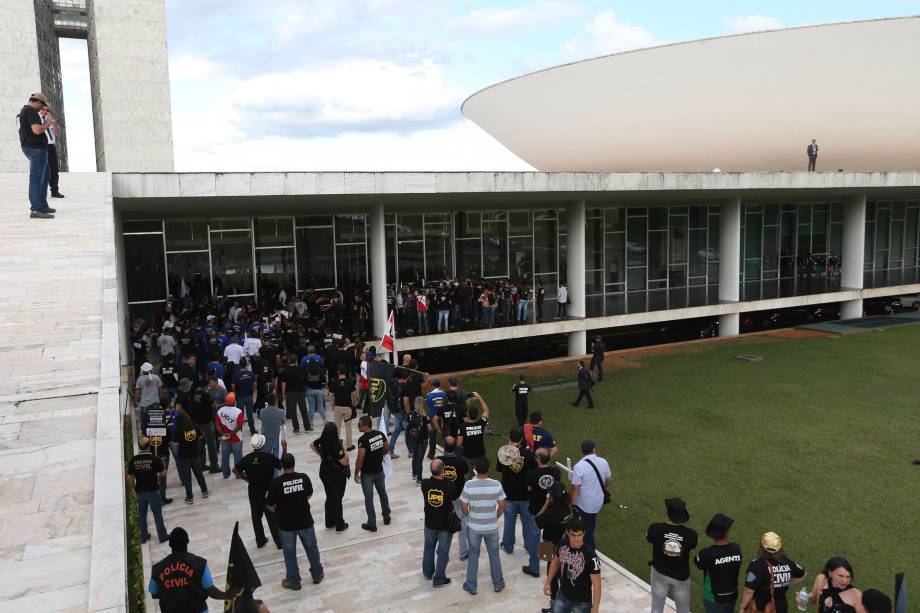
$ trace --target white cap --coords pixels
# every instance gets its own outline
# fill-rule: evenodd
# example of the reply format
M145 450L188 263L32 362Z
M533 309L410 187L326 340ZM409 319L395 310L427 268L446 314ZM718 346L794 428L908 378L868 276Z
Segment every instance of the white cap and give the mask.
M164 329L168 328L172 328L174 326L172 322L170 320L166 320L165 322L164 320L163 327Z
M141 371L145 373L150 373L153 369L153 367L151 363L147 362L146 362L141 365Z
M215 316L213 315L207 315L206 320L210 321L211 320L215 319Z
M266 437L261 434L256 434L251 437L251 444L253 449L256 450L261 449L265 445L266 441Z

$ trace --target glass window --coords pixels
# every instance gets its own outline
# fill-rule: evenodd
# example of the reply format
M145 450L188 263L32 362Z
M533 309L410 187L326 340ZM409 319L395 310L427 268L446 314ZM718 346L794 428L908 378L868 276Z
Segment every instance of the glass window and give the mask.
M586 294L601 294L604 292L603 275L603 270L592 270L590 271L586 271L585 278L585 290Z
M469 279L478 280L481 276L481 244L479 239L471 240L457 240L455 243L457 262L457 275L462 279Z
M764 225L779 225L779 216L780 206L776 204L772 204L764 206Z
M744 258L749 259L755 258L759 260L761 257L762 214L748 214L746 217L744 232Z
M688 221L686 216L670 216L670 264L685 264L687 261L687 252L688 248L687 237L687 225Z
M211 231L230 230L250 230L250 218L218 218L210 220L209 225Z
M450 213L424 213L424 223L450 223Z
M646 219L637 217L627 219L627 260L628 266L646 266Z
M164 266L164 251L162 234L150 235L124 235L125 260L128 302L159 300L165 300L167 296Z
M671 266L669 272L669 283L670 287L683 287L687 285L687 265L680 265L678 266Z
M509 235L530 235L532 232L531 219L531 215L530 211L513 211L509 213Z
M626 210L622 208L610 208L605 210L605 230L609 232L616 231L625 231Z
M365 289L367 285L367 263L364 244L336 245L336 261L337 285L345 295Z
M506 234L507 222L501 221L482 222L483 277L503 277L508 276L508 248Z
M707 231L705 227L702 229L695 229L690 231L689 240L690 271L689 273L690 277L705 277L706 273L707 255Z
M650 231L648 234L648 275L649 279L667 279L667 232L663 231Z
M404 284L413 283L418 284L424 276L423 247L423 243L419 241L404 242L400 241L398 244L398 274L400 284Z
M396 283L396 259L395 224L385 225L385 243L386 257L387 279L387 284Z
M367 218L363 215L335 215L335 239L337 244L346 243L365 243L366 230L365 223Z
M779 265L778 242L778 228L775 226L766 226L763 231L763 269L766 271L773 271L778 270Z
M533 263L532 258L532 237L527 237L509 238L509 245L511 265L511 279L514 281L529 281L532 276Z
M891 260L899 262L903 259L903 236L904 224L903 220L891 221L890 248ZM899 263L896 267L900 267Z
M627 272L627 290L631 292L646 289L646 268L630 268Z
M826 204L817 204L813 207L812 230L812 249L813 253L820 254L827 252L827 232L828 216Z
M282 287L291 298L295 285L295 254L293 248L273 248L271 249L260 249L256 251L256 265L259 293L262 300L270 300L278 295Z
M668 207L649 207L648 212L648 226L649 230L667 230L668 218Z
M197 301L205 298L211 294L210 277L210 255L206 252L180 253L167 253L166 258L169 281L169 295L180 297L188 296Z
M603 225L597 221L591 221L587 223L585 230L585 268L594 270L603 268Z
M691 206L689 209L689 218L690 228L695 229L706 228L708 224L708 206Z
M208 250L207 234L209 225L203 220L166 220L165 224L166 236L166 251L177 251Z
M608 294L605 298L605 315L620 315L625 313L625 307L626 298L624 294L620 293L621 294Z
M162 232L163 228L161 220L122 220L122 233L137 233Z
M535 275L534 287L536 288L537 284L542 282L545 292L545 299L547 300L556 298L557 294L557 276L554 274L544 274L542 275Z
M253 285L253 258L250 231L237 231L217 232L211 231L211 254L214 291L215 295L229 295L252 294L254 290Z
M425 224L426 278L431 279L445 279L453 277L451 226L449 222L438 224Z
M607 233L605 247L606 251L605 258L605 266L607 277L605 282L613 284L625 282L626 261L625 246L626 248L625 236L625 232Z
M399 214L397 217L397 237L399 241L422 239L422 233L423 227L422 214Z
M335 287L335 266L333 236L333 228L326 228L297 229L297 248L299 283L299 289L321 289Z
M504 211L483 211L482 214L482 221L485 222L489 221L502 222L507 221L507 213Z
M890 231L890 209L886 206L880 206L877 211L876 232L876 251L885 250L889 249Z
M457 212L455 215L455 230L457 238L480 238L481 224L479 212Z
M627 308L629 313L633 313L646 312L646 303L647 293L643 291L641 292L631 292L627 294Z
M555 211L546 211L552 215L541 213L535 217L534 232L534 270L536 274L551 273L557 272L557 240Z
M299 227L302 226L329 226L333 225L333 220L332 216L301 216L295 218L295 225Z
M784 212L781 215L780 250L781 256L791 256L796 253L795 246L796 235L795 233L796 227L795 212Z
M279 246L293 246L293 227L292 218L288 217L280 218L254 218L256 247Z
M709 250L709 261L711 262L719 260L720 238L720 219L719 215L710 213L709 218L708 246Z

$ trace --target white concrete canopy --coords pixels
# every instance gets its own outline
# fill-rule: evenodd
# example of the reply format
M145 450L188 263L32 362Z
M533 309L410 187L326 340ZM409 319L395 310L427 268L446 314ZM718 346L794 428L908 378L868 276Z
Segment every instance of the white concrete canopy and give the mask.
M806 145L815 137L819 144L818 170L920 169L920 123L915 120L920 87L912 76L920 49L920 16L812 26L707 39L611 55L551 68L499 83L470 96L461 112L531 165L545 171L697 171L784 170L807 169Z

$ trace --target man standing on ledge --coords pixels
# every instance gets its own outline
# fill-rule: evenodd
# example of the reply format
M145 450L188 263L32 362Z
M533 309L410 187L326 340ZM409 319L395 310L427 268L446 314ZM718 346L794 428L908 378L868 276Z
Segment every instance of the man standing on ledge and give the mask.
M813 173L816 169L816 162L818 154L818 146L816 143L816 139L813 138L808 146L806 150L809 162L808 163L808 171Z
M41 91L31 94L28 103L22 109L18 117L19 123L19 132L22 151L29 161L29 197L31 208L30 218L53 218L54 209L49 206L47 196L49 177L48 154L48 140L45 133L58 125L55 120L44 123L38 111L48 104L47 98Z

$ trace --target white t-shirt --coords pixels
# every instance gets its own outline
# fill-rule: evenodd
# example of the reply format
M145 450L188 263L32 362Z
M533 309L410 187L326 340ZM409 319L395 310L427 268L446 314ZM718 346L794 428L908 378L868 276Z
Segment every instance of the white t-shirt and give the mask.
M251 357L261 349L262 343L260 339L253 337L247 337L244 341L243 348L246 356Z
M173 336L162 332L158 338L158 343L160 354L164 356L174 354L175 350L176 342Z
M563 304L567 303L568 294L566 286L562 285L558 287L557 299L558 303Z
M245 354L244 348L236 343L230 343L224 350L224 356L228 361L238 365L241 359Z
M587 513L597 513L603 508L603 490L594 470L586 460L590 460L597 469L602 480L606 482L612 475L607 461L595 455L596 454L587 455L574 466L571 481L572 485L580 485L578 497L573 503Z

